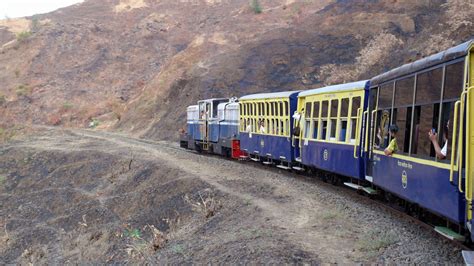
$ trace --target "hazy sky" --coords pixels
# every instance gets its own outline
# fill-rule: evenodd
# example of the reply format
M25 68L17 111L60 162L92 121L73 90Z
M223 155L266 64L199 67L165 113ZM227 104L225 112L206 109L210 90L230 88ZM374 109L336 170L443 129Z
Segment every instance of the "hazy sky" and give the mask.
M83 2L83 0L0 0L0 19L21 17L28 16L45 13L55 10L59 8L71 5L77 3Z

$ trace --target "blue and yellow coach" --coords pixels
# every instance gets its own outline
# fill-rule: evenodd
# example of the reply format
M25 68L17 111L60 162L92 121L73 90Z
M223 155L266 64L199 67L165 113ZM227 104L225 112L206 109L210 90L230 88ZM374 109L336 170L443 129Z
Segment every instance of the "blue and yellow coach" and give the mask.
M366 105L365 100L368 94L368 80L319 88L301 92L298 97L298 113L294 116L295 122L302 129L295 132L299 135L293 136L295 145L301 152L297 154L296 160L306 167L310 167L358 179L365 179L363 159L361 145L363 137L362 130L362 116Z
M293 147L291 141L291 130L293 126L291 114L296 110L298 91L288 91L286 92L253 94L244 96L239 99L240 109L240 147L253 161L262 161L266 164L278 164L277 167L286 169L290 169L294 156Z
M369 144L367 156L367 179L377 186L417 206L447 219L454 226L438 227L437 231L451 238L461 237L451 230L461 233L464 224L470 231L472 220L472 198L474 170L474 111L473 104L474 96L472 90L474 83L474 57L473 40L458 46L392 70L371 79L370 84L369 108L366 117L370 124L370 133L366 137ZM393 140L397 148L391 155L386 152L388 146ZM398 132L394 135L389 135L389 126L396 126Z

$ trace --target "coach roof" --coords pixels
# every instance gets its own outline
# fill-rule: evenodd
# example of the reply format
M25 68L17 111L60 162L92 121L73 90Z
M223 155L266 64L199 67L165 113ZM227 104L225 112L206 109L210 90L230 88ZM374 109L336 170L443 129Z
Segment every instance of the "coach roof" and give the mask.
M279 98L288 98L292 95L299 92L300 91L283 91L285 92L266 93L253 94L244 96L240 98L239 97L239 101L246 100L268 99Z
M384 82L403 76L411 74L432 66L436 65L465 56L466 56L470 49L474 43L474 38L468 41L459 45L438 53L416 61L411 63L406 64L379 75L371 79L371 85L377 85Z
M326 93L330 93L342 91L348 91L353 90L364 89L368 80L362 80L364 81L360 81L349 83L335 85L308 90L300 93L298 97L303 97L317 94Z

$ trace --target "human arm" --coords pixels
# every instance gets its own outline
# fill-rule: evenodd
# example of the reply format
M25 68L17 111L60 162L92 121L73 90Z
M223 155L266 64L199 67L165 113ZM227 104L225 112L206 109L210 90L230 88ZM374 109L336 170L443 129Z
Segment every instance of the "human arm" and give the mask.
M444 146L442 150L437 139L437 134L430 130L428 133L430 141L431 141L435 150L436 156L439 159L445 159L446 157L446 148L445 150ZM445 146L447 145L446 143Z

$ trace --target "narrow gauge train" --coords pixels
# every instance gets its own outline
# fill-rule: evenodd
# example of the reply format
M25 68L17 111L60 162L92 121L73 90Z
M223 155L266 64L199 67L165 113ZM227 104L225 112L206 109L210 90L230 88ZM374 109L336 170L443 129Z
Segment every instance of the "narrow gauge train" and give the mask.
M188 107L187 132L181 135L181 147L215 153L238 159L246 158L282 168L314 173L335 183L342 182L347 186L401 204L410 213L439 224L434 229L446 237L457 240L474 240L472 204L474 185L474 51L474 39L436 54L391 70L369 80L301 91L253 94L236 99L212 99L199 101L197 105Z

